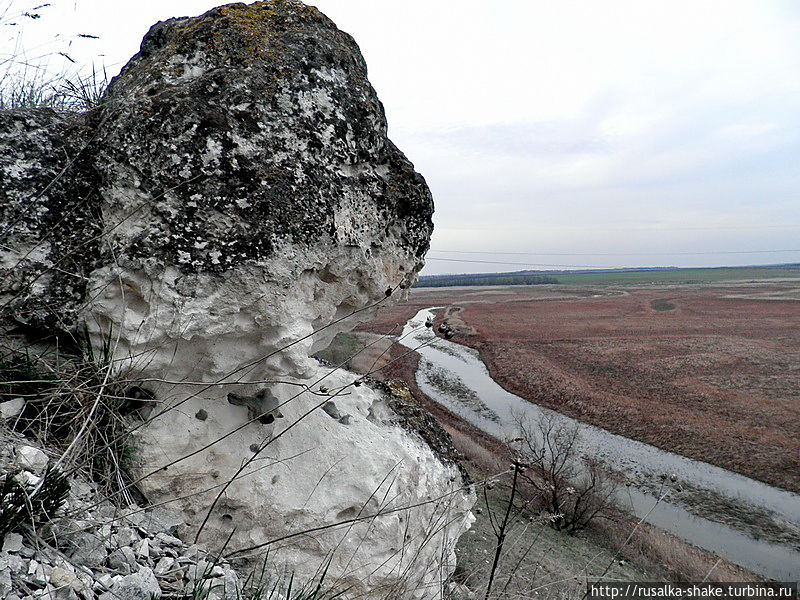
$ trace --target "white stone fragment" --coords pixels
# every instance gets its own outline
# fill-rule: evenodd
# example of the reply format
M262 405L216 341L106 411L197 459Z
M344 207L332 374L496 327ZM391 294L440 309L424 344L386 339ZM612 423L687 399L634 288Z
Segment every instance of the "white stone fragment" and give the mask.
M11 571L7 568L0 570L0 598L7 598L11 593L13 588L12 587Z
M94 495L94 488L89 484L81 480L77 479L73 479L70 483L70 487L71 493L79 499L90 498Z
M169 546L180 546L184 543L179 539L164 533L160 533L156 535L156 539L160 540L163 543Z
M20 446L16 448L16 461L19 467L32 472L38 475L42 474L46 468L49 460L46 454L39 449L32 446Z
M19 416L24 408L25 404L24 398L18 397L4 402L0 402L0 420L10 419Z
M32 571L29 567L28 579L35 584L40 586L44 586L48 581L48 577L45 569L43 565L35 561L30 562L35 563L35 567Z
M28 488L37 486L42 480L42 478L37 476L32 473L28 471L21 471L14 476L14 480L21 485Z
M191 580L208 579L214 577L219 577L224 575L224 570L220 565L213 562L202 559L195 565L193 565L187 569L187 578Z
M20 551L22 548L23 536L17 533L7 533L4 538L2 547L2 551L5 552L15 553Z
M96 577L96 583L94 587L94 591L107 591L111 588L113 581L112 576L107 573L102 573Z
M161 590L154 574L152 570L143 566L137 573L125 576L113 584L111 591L112 597L118 600L153 600L161 597Z
M116 541L119 546L130 546L139 540L138 534L130 527L126 526L122 526L117 530L116 534Z
M107 560L109 567L124 575L130 574L137 564L136 556L132 548L128 546L124 546L116 550L115 550L109 555Z
M56 567L51 571L48 582L60 591L67 588L78 594L85 590L85 585L76 574L60 567Z
M92 532L85 531L77 533L71 537L71 541L73 548L71 556L74 561L79 564L94 567L100 565L106 560L107 554L103 538Z
M165 556L160 559L156 565L154 569L155 575L160 576L164 575L170 571L175 563L175 559Z
M26 562L22 557L6 552L0 552L0 570L7 568L10 568L12 572L19 573L23 573L27 571L27 566Z

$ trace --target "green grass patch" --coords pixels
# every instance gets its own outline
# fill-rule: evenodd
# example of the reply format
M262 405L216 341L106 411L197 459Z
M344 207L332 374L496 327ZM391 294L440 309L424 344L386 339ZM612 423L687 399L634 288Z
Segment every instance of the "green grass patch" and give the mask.
M698 284L725 281L755 281L777 278L787 278L800 279L800 265L779 266L645 269L590 271L523 271L504 273L487 273L452 275L422 276L414 287L482 286L489 285L535 285L540 284L605 285L639 285L672 283L677 284Z
M650 572L632 563L614 556L614 551L592 539L588 533L572 535L553 529L535 510L525 511L512 519L492 592L492 598L581 598L585 590L585 576L591 579L599 577L608 567L607 577L623 581L646 581L661 578L661 574ZM490 521L490 513L495 521L502 519L510 492L507 478L494 486L485 497L479 488L478 502L474 508L476 520L471 529L461 537L456 547L458 565L454 579L465 583L482 598L497 542ZM467 464L471 475L477 479L483 475Z
M633 285L669 283L682 284L693 284L742 280L759 280L777 278L800 278L800 266L789 266L785 267L744 267L722 268L684 268L635 271L567 273L560 273L556 276L560 284L590 285Z

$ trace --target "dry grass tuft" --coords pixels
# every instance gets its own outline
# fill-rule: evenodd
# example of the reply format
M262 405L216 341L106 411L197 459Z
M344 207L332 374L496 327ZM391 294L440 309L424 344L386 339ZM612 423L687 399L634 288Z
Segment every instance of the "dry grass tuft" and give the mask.
M107 496L120 491L126 500L133 500L125 489L130 481L124 466L133 456L135 449L127 432L136 420L137 410L143 405L142 392L139 388L130 388L111 379L111 363L96 360L91 356L37 356L27 353L9 351L0 356L0 401L21 397L26 401L22 413L5 423L9 428L35 441L38 445L55 450L61 455L57 466L69 471L81 471L98 484Z

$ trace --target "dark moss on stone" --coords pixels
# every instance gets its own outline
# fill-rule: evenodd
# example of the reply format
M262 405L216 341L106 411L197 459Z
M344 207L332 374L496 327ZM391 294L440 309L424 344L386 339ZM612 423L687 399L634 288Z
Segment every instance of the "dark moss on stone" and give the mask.
M328 238L344 244L361 245L367 236L337 231L332 217L342 198L358 198L369 205L386 228L403 223L415 256L421 257L427 249L431 228L432 200L423 179L387 137L384 110L366 76L366 66L353 39L315 9L298 2L278 1L222 6L194 19L173 19L156 24L145 37L141 49L109 87L105 111L99 114L105 164L127 164L131 177L137 179L161 225L144 229L124 249L133 257L159 256L189 272L220 272L240 263L268 258L284 242L311 245Z
M471 478L461 462L462 456L455 447L449 435L429 412L420 405L406 384L399 380L387 382L368 378L370 387L381 391L387 396L389 406L400 418L399 424L405 429L421 437L439 459L446 463L456 466L461 474L463 482L467 484L472 482Z

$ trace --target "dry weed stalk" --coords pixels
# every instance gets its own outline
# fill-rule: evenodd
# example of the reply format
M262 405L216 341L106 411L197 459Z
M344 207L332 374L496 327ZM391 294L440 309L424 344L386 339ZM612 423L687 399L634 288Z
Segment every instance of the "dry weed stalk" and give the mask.
M127 487L130 479L125 473L125 463L136 449L131 445L128 431L135 422L136 401L128 397L129 389L110 378L112 368L110 363L99 362L90 355L70 355L60 352L51 357L9 350L0 359L0 400L21 397L25 399L25 408L10 424L10 428L34 440L41 446L55 450L60 454L56 467L72 472L81 471L98 484L104 495L112 495Z

